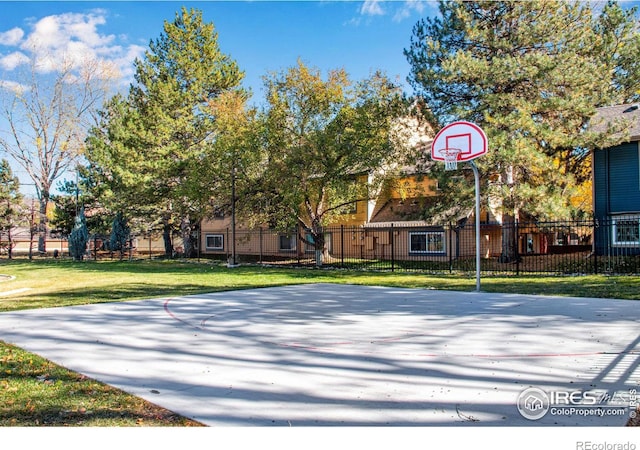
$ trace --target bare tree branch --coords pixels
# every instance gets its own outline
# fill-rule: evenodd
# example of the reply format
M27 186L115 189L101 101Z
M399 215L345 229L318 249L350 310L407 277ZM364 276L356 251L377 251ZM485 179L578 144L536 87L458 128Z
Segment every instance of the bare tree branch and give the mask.
M109 89L111 80L110 73L104 71L104 66L97 61L89 60L77 71L69 61L61 61L57 72L45 72L37 65L34 56L29 67L29 73L19 79L29 80L29 84L19 86L6 82L0 84L0 99L2 106L0 118L8 124L9 130L4 137L0 135L0 150L4 150L28 175L34 183L40 207L39 251L46 252L46 237L48 230L47 208L54 183L79 161L82 156L86 133L95 115L94 110L100 106Z

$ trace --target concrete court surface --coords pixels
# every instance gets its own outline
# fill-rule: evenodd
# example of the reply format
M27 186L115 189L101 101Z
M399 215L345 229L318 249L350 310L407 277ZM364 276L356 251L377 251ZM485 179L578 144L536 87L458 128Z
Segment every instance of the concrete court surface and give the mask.
M622 416L547 415L538 420L525 420L516 407L518 396L526 388L535 387L546 391L597 392L609 399L638 388L640 380L640 303L633 301L445 291L324 284L314 284L205 294L172 298L0 313L0 339L45 357L68 368L117 387L210 426L447 426L451 425L492 426L620 426L627 422L629 407Z

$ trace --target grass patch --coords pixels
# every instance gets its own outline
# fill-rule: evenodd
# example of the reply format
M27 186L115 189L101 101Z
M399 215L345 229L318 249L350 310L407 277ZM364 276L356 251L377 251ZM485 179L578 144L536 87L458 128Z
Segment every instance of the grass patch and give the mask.
M12 280L0 282L0 292L14 290L29 289L6 297L0 296L0 311L63 306L195 294L207 292L308 283L338 283L470 291L475 290L475 275L427 275L419 273L387 272L375 272L247 266L231 269L222 264L170 261L97 262L45 261L0 261L0 274L15 276ZM488 276L482 278L482 291L490 292L633 299L640 299L640 277L593 275L570 277L537 276Z
M95 262L0 260L0 274L15 277L0 281L0 292L16 291L14 295L0 296L0 312L27 309L187 295L207 292L309 283L334 283L470 291L475 290L475 277L467 275L434 276L417 273L403 273L281 268L247 266L231 269L217 263L203 263L172 261ZM138 398L65 369L37 356L0 341L0 426L194 426L199 424ZM486 292L612 298L640 300L640 277L590 275L573 277L486 277L482 279L482 290Z
M192 421L170 411L79 374L69 371L38 356L24 351L14 346L0 343L0 426L172 426L202 426L198 422Z

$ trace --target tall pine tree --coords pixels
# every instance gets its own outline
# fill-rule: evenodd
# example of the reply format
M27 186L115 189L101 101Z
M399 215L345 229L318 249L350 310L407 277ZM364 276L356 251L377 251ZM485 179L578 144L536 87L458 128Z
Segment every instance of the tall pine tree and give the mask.
M139 113L146 135L144 146L145 163L154 175L153 180L148 185L151 196L163 207L165 222L165 237L171 220L179 224L183 239L185 254L190 256L193 248L192 233L193 227L199 220L200 205L191 201L186 183L190 175L189 162L203 154L207 139L213 131L214 116L209 113L208 102L225 91L237 88L243 77L235 61L220 51L218 40L213 24L204 22L200 11L182 8L172 23L165 22L163 34L151 44L143 59L136 62L136 83L131 92L131 102Z
M14 176L8 161L5 159L0 160L0 245L5 245L3 242L3 235L6 236L6 242L8 257L12 257L13 242L12 235L13 228L16 227L20 220L21 204L23 197L19 190L20 184L18 178Z
M182 8L172 22L165 22L164 31L158 39L152 41L144 57L135 63L135 80L126 99L114 99L103 112L102 127L93 130L89 141L88 158L94 173L111 182L110 199L117 203L121 193L130 207L134 202L139 205L139 209L162 219L166 254L172 253L172 231L177 228L181 230L187 255L193 248L192 228L200 219L204 207L190 196L194 182L192 170L197 160L203 156L214 129L215 118L208 106L209 102L224 92L238 88L243 76L235 61L221 51L213 24L204 22L201 11Z
M120 260L122 260L130 238L130 230L126 220L122 213L117 213L113 221L112 229L109 244L110 251L118 251L119 253Z
M490 144L489 154L477 161L484 180L485 204L505 223L523 216L544 219L566 218L571 214L571 200L577 186L588 178L588 149L602 142L603 138L587 131L587 124L598 106L638 99L640 64L635 56L640 52L640 39L635 26L634 10L626 11L612 1L599 12L592 10L589 3L550 0L514 1L440 1L440 16L420 21L415 25L410 48L404 51L412 67L410 81L429 109L436 129L453 120L469 120L478 124L487 132ZM464 188L464 184L451 185L451 178L440 172L439 181L446 199L440 206L470 204L473 190ZM502 251L508 255L514 249L506 248Z

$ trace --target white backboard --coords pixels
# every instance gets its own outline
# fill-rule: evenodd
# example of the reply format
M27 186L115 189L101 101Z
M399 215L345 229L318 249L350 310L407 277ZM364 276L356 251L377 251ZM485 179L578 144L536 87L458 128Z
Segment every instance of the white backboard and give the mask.
M444 161L445 157L441 152L447 149L460 149L457 161L468 161L476 158L486 153L488 149L488 142L485 132L478 126L470 122L462 121L458 121L450 124L442 128L438 133L434 139L431 148L431 156L433 160Z

